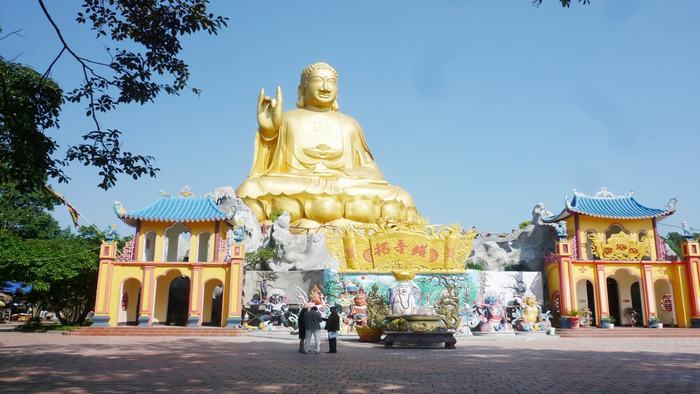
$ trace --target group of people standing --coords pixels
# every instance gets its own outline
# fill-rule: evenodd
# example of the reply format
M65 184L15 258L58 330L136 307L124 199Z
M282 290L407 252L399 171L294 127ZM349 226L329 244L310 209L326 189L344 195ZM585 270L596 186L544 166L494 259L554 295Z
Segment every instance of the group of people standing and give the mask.
M320 354L320 341L321 321L327 322L325 328L328 333L329 347L328 353L337 353L336 341L340 327L340 318L337 312L337 308L334 306L330 308L331 313L329 317L324 319L316 306L313 306L309 311L306 307L302 307L298 315L299 339L299 352ZM311 346L312 337L313 339L313 352Z

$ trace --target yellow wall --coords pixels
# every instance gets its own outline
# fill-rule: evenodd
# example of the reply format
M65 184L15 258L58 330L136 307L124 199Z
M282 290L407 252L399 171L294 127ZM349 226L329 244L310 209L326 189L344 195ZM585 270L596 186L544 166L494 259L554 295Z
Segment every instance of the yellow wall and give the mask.
M593 285L595 290L595 285L596 281L595 276L595 264L588 264L582 265L576 264L574 268L574 275L573 280L574 288L572 289L573 293L573 298L575 301L573 307L581 313L588 305L586 286L586 281L590 281ZM596 308L596 314L599 314L598 308Z
M554 293L558 291L561 293L560 289L559 268L558 268L557 264L549 264L545 266L547 278L546 276L549 302L552 302L552 297Z
M121 302L123 291L123 285L126 280L134 278L140 285L142 278L142 271L140 267L136 266L112 266L112 272L111 283L109 296L110 302L109 308L110 324L115 325L119 320L119 316L121 308ZM137 302L135 294L129 294L129 302L130 306ZM126 290L135 290L134 288Z

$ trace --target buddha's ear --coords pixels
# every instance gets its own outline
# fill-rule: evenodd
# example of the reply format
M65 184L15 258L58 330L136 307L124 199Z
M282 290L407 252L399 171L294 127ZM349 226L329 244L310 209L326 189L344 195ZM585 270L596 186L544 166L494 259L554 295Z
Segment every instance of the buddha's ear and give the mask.
M339 111L339 106L337 98L333 103L331 107L332 110L335 111Z
M297 107L300 108L304 108L304 89L302 84L301 83L298 87L298 98L296 104Z

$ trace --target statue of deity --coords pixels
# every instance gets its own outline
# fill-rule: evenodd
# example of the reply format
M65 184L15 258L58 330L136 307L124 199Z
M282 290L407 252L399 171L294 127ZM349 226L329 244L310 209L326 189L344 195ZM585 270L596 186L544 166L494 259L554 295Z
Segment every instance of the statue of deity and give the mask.
M389 304L391 308L391 315L397 316L402 315L411 315L419 313L419 301L421 297L420 289L411 281L400 281L391 290L389 300Z
M270 220L272 212L286 211L290 213L293 225L308 228L329 224L344 226L353 224L374 223L379 219L398 222L413 221L418 217L412 197L402 188L389 184L384 178L369 149L361 125L353 118L340 112L337 101L338 89L338 75L335 69L326 63L314 63L303 70L298 91L297 109L282 112L283 99L281 89L277 88L275 98L269 98L262 89L257 104L258 131L256 136L253 165L248 178L236 189L236 195L245 201L260 221Z
M541 307L537 302L536 297L532 294L527 294L524 298L524 305L513 314L513 321L516 328L520 331L545 331L552 327L549 319L549 313L542 313Z

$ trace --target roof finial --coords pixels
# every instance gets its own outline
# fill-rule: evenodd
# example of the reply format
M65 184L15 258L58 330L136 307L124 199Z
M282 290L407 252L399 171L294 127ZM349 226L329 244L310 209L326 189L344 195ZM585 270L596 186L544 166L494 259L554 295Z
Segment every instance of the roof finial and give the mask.
M190 197L194 196L194 194L188 185L185 185L182 190L178 193L179 195L188 198L186 197Z
M602 198L611 198L615 197L614 194L609 191L608 191L607 187L603 186L595 195L595 197Z
M671 198L667 204L666 207L666 211L675 211L677 208L678 200L675 198Z

